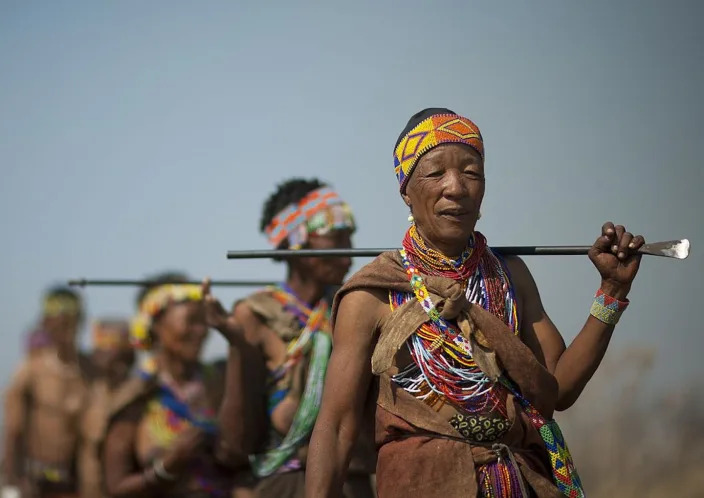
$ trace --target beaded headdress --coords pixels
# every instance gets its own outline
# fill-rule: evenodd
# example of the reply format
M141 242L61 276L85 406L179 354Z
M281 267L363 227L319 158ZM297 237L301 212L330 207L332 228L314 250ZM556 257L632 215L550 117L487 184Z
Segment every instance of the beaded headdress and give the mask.
M95 320L92 325L92 345L95 350L106 351L114 351L131 349L129 332L130 328L128 320Z
M483 140L479 128L470 120L458 115L447 109L428 109L413 116L396 144L394 151L394 166L401 193L404 193L409 179L421 156L436 146L446 143L458 143L470 146L484 159L484 149Z
M141 302L139 312L132 321L130 329L131 341L132 345L138 349L149 349L151 346L151 328L155 318L170 305L190 301L198 301L202 300L202 289L200 285L180 284L165 284L154 288L147 293Z
M65 295L49 295L44 298L42 305L43 316L48 317L52 317L65 314L68 315L81 315L81 303L76 297Z
M278 247L282 241L288 240L289 249L300 249L307 241L310 234L325 235L334 230L346 229L354 231L356 227L353 215L348 205L329 187L321 187L309 193L300 201L290 204L275 216L265 230L271 246Z

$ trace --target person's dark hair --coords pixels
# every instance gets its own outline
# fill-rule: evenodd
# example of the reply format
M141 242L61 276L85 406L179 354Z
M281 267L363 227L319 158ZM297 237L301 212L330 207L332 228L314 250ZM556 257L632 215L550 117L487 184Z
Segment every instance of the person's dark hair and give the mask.
M274 193L265 202L260 223L260 232L264 232L275 216L290 204L301 201L308 193L328 185L315 178L308 180L297 178L293 178L279 185ZM288 243L285 239L279 246L279 250L287 247Z
M138 292L136 299L137 306L140 306L147 293L154 288L161 285L175 283L182 283L188 281L188 277L186 273L177 271L166 271L146 279L147 283Z
M73 300L78 303L81 303L82 300L80 294L76 291L70 288L63 286L56 286L49 289L45 292L45 298L58 297L65 298Z

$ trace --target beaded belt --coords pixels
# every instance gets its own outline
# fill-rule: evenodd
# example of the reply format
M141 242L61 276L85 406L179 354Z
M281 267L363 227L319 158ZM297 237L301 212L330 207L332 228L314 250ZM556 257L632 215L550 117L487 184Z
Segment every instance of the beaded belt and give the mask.
M71 483L74 479L73 473L66 467L46 463L35 460L28 460L26 464L26 470L29 477L35 481L42 481L52 483Z
M450 425L465 438L476 443L485 443L494 442L500 439L508 430L510 426L510 422L505 417L496 415L462 414L457 413L450 420Z

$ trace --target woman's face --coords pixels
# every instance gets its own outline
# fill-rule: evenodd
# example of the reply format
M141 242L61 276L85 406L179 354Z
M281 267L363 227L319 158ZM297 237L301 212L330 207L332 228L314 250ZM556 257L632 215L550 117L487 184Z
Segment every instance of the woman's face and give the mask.
M189 301L170 305L157 320L154 324L153 329L158 346L175 357L187 362L197 362L200 357L201 351L208 334L205 311L202 301Z
M474 230L485 189L484 167L482 157L469 146L457 144L444 144L434 148L421 157L407 184L406 192L403 196L405 202L410 207L420 234L429 242L437 247L463 247Z

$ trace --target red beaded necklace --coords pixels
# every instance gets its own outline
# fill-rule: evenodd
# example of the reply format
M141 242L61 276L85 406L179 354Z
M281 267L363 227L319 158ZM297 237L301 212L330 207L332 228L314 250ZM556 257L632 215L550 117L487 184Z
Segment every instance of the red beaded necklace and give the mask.
M438 251L428 247L418 233L415 223L407 231L402 243L412 263L421 270L423 274L445 277L460 281L465 281L475 272L484 253L487 244L486 239L480 232L473 232L468 241L467 246L458 259L449 258Z

